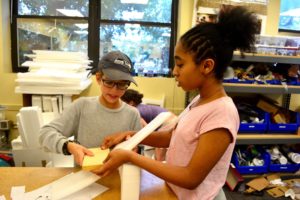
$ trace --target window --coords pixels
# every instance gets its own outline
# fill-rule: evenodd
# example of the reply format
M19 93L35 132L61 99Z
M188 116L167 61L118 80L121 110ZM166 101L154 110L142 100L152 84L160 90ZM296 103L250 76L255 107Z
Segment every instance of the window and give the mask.
M300 32L300 17L299 13L300 9L300 1L282 0L280 2L280 8L279 25L279 31L288 32Z
M100 57L106 53L113 50L119 50L129 55L134 64L134 73L143 76L169 76L173 63L173 51L176 35L176 21L178 0L73 0L11 0L13 13L12 18L12 60L14 72L20 72L29 70L21 64L28 59L25 55L35 50L81 51L88 54L89 58L93 61L93 65L96 66Z

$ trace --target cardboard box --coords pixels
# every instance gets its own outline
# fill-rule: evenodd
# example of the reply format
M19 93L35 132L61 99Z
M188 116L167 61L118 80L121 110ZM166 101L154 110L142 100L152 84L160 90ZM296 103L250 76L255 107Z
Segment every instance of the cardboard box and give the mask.
M240 182L244 181L244 179L241 175L237 170L238 169L234 168L230 165L230 168L229 168L226 180L226 184L229 188L232 192Z
M280 108L279 106L275 105L275 104L268 101L264 99L259 99L258 104L257 102L257 107L265 111L266 112L274 114L276 114Z
M268 188L269 182L265 179L267 178L261 177L257 178L256 178L247 183L247 187L248 186L256 190L256 191L260 191L266 188L267 186Z

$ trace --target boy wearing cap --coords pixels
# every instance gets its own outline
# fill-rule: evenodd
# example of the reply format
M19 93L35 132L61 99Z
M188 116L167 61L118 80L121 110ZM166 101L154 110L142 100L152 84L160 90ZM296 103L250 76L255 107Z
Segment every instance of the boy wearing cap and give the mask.
M76 100L69 106L65 109L61 116L41 128L39 140L41 144L46 150L67 155L73 154L76 164L81 165L85 155L93 156L93 153L86 148L90 148L99 147L105 137L116 132L131 131L137 131L141 129L140 119L140 115L137 109L121 101L120 98L129 86L131 82L136 83L131 75L132 63L129 57L120 51L112 51L101 58L97 69L92 69L95 74L96 79L99 86L101 95L94 97L82 97ZM71 136L75 136L76 142L66 139Z

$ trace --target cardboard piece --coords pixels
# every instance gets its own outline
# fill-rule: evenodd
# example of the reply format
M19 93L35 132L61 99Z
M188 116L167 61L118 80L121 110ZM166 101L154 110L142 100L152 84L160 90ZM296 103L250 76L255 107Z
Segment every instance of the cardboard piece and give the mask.
M263 177L258 177L260 178L256 178L247 183L248 186L258 191L260 191L266 188L269 184L269 182Z
M276 114L278 112L279 108L279 106L275 105L273 101L272 103L263 99L259 99L258 104L257 102L257 107L265 111L266 112L273 113L271 114Z
M277 186L279 187L275 187L271 189L267 190L267 193L273 197L275 198L284 196L286 191L289 189L283 186Z
M250 187L244 191L245 194L249 194L255 191L253 188Z
M278 187L280 186L284 186L287 184L282 181L280 176L276 174L270 174L272 175L269 175L265 178L269 181L269 185L268 188Z
M83 161L82 168L85 168L93 166L98 166L103 164L103 162L108 155L110 151L109 149L102 150L101 148L92 148L88 150L91 150L94 154L94 156L85 156Z
M273 118L275 122L276 123L281 123L285 124L288 123L288 122L285 115L283 113L280 112L276 113L274 116L273 114Z
M271 174L266 177L269 182L277 179L281 179L279 175L275 174Z

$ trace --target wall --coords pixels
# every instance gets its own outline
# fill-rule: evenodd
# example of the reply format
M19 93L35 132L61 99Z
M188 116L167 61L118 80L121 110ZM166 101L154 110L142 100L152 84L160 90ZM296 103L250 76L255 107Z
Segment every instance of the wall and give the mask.
M7 0L0 1L1 10L0 31L2 34L0 38L0 105L7 106L6 118L15 121L15 116L22 105L22 95L14 93L16 74L11 72L11 68L10 35L9 1ZM143 93L146 98L159 98L165 93L165 107L178 114L184 107L185 92L181 88L177 88L175 84L174 78L157 78L135 77L138 84L138 88L132 87ZM191 27L192 12L185 12L189 10L193 11L193 4L192 0L186 1L180 0L179 11L178 36L182 35L185 31ZM90 88L89 88L80 95L84 96L90 96L99 95L98 87L94 77L92 76L93 82Z
M7 118L10 119L15 120L15 114L17 110L19 110L20 106L22 103L22 96L19 94L15 94L14 91L16 74L11 73L12 69L11 65L10 36L10 30L9 5L9 1L5 0L6 1L1 1L0 8L1 13L0 28L1 35L0 40L0 105L4 105L7 106L8 110L6 113Z

